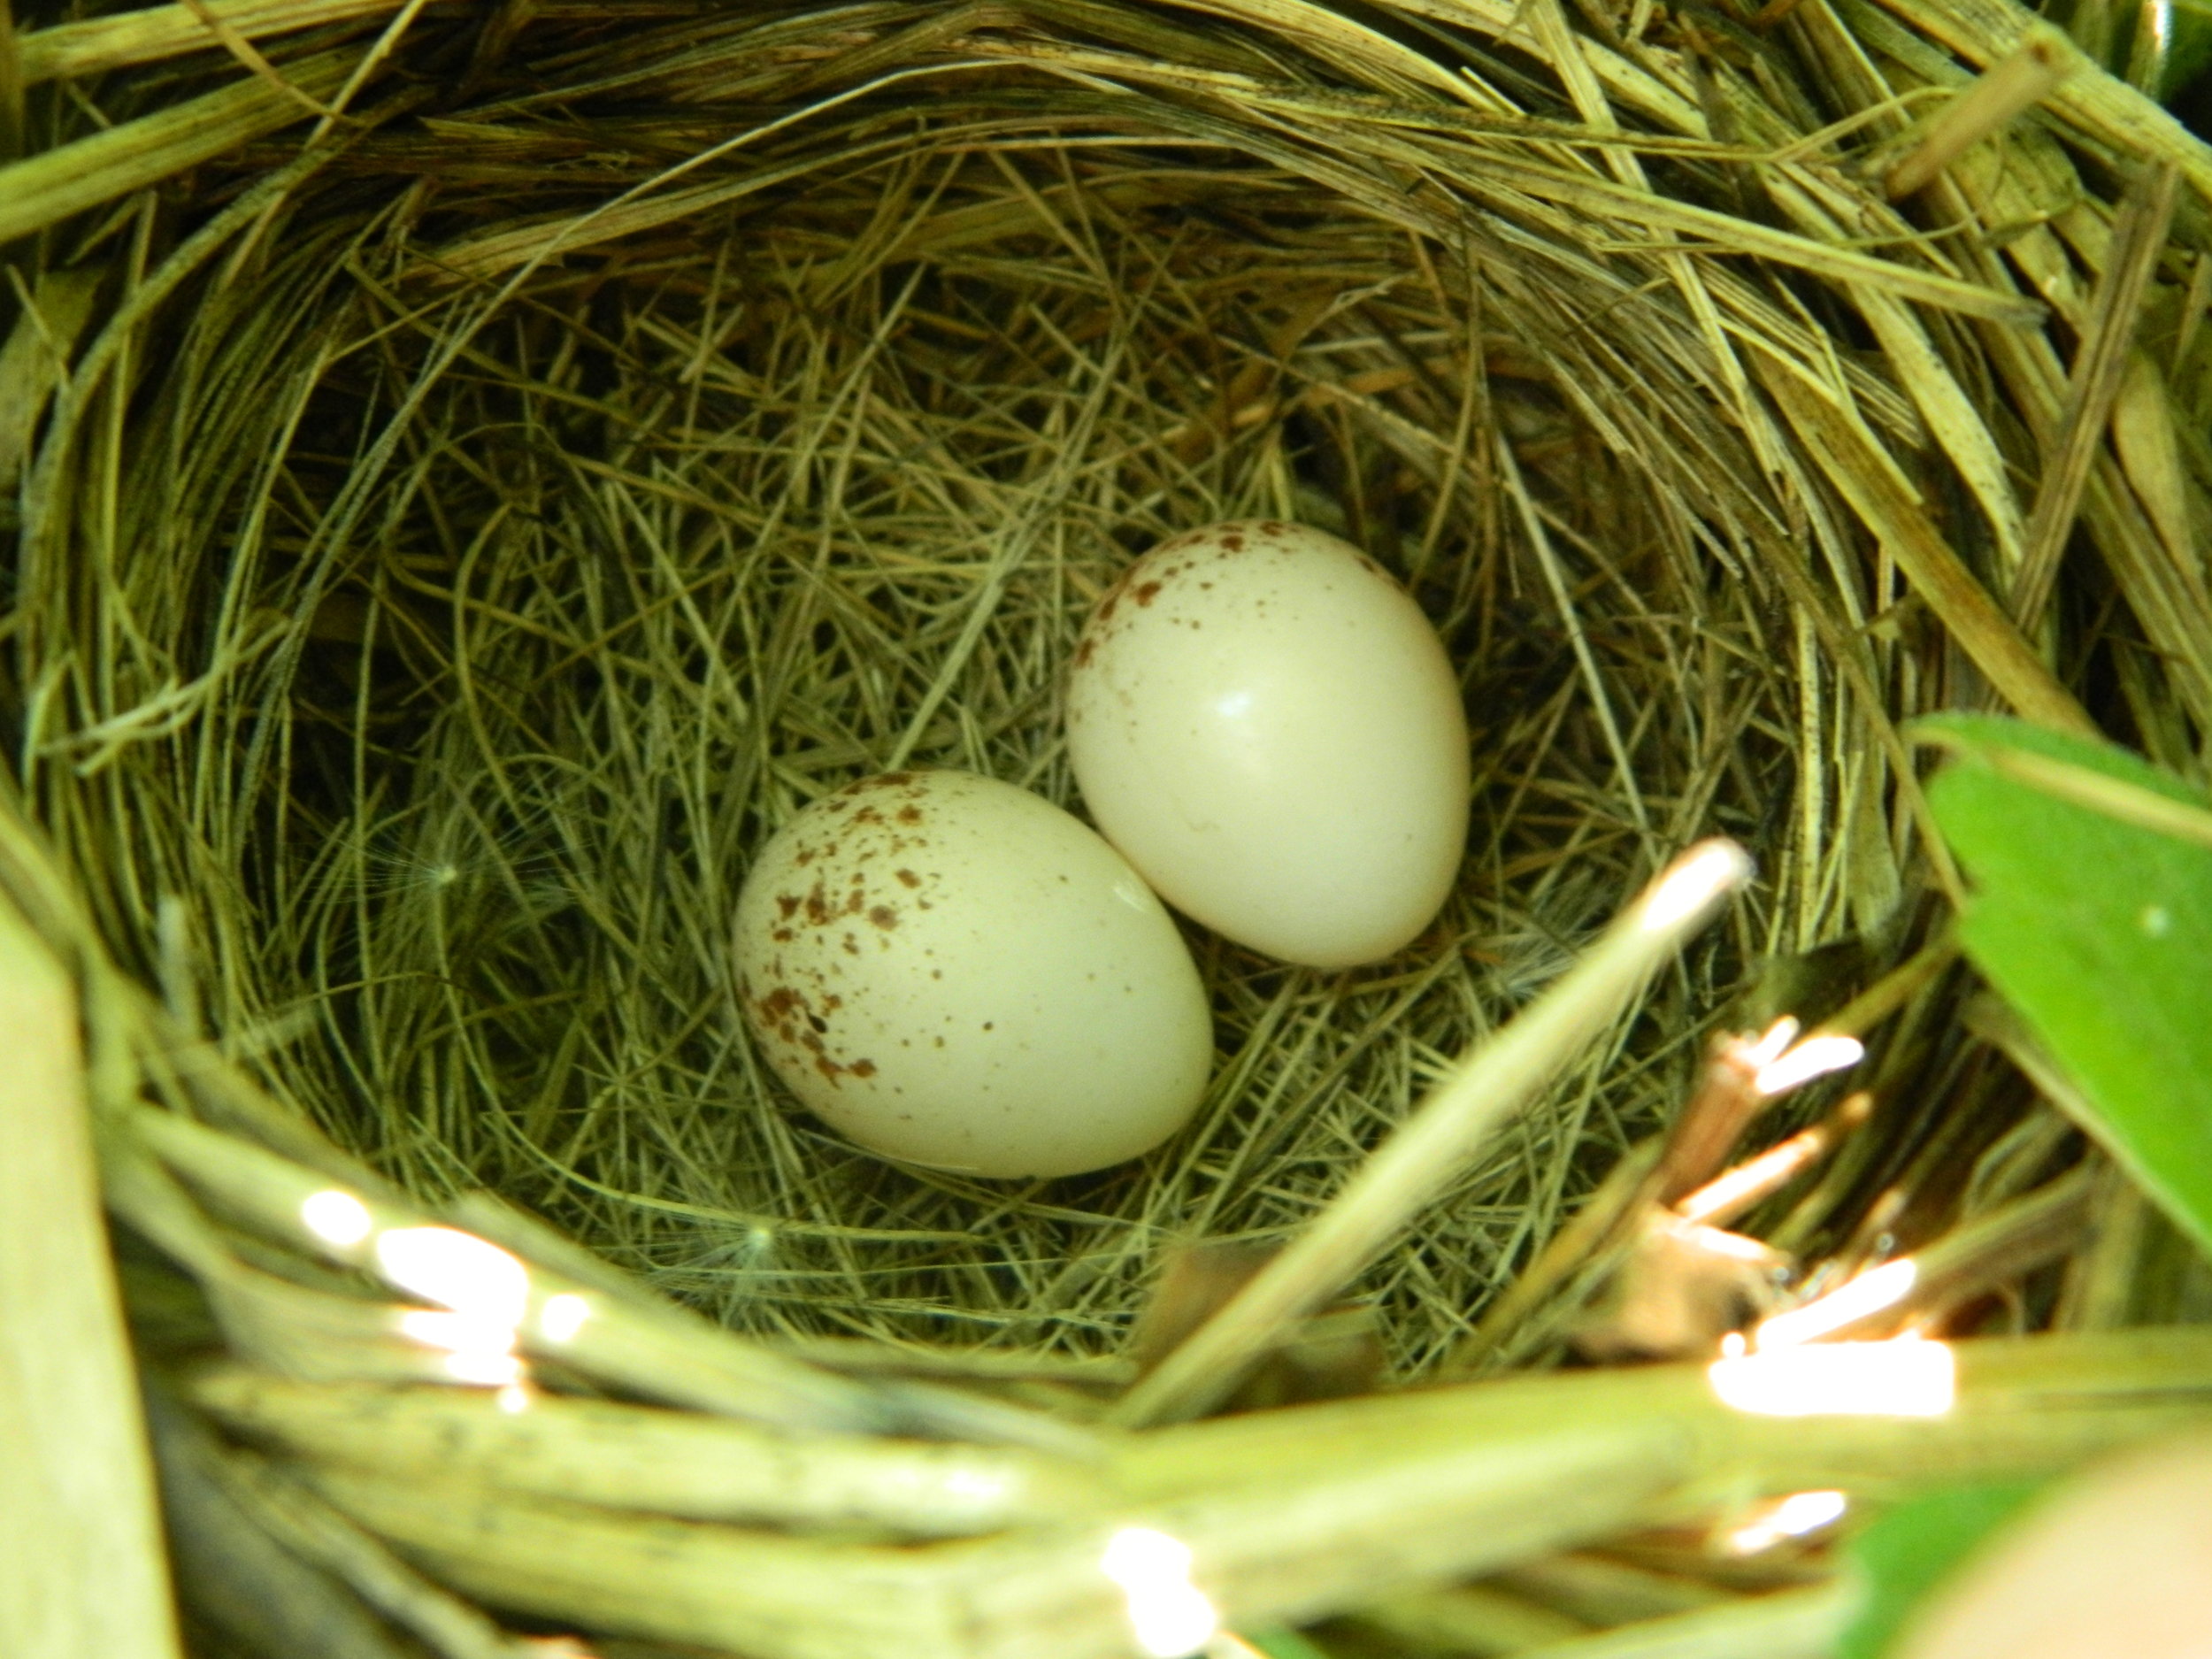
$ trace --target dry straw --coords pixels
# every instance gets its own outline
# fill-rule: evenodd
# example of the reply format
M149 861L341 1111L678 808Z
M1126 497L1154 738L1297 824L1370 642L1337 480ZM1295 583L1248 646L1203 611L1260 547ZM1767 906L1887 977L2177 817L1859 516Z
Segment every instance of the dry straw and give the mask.
M1801 0L1751 18L1553 0L727 6L223 0L0 26L0 481L14 547L5 628L14 759L0 884L64 966L194 1604L262 1608L273 1651L515 1651L482 1605L671 1641L811 1655L1130 1650L1130 1605L1098 1570L1116 1527L1169 1530L1233 1622L1356 1615L1390 1652L1752 1653L1810 1647L1844 1604L1824 1585L1667 1552L1735 1499L1824 1483L1878 1494L1917 1474L2055 1466L2193 1411L2212 1369L2195 1340L2107 1335L2184 1315L2197 1270L2063 1119L2065 1086L1970 987L1942 935L1957 890L1898 726L1963 704L2124 733L2161 760L2195 768L2212 718L2212 597L2203 571L2209 152L2145 96L2001 0ZM1295 517L1346 533L1416 594L1460 664L1477 727L1476 829L1463 880L1435 927L1382 967L1322 975L1196 937L1223 1058L1198 1123L1159 1154L1076 1181L1001 1186L863 1157L795 1114L749 1048L728 995L727 923L750 851L803 804L859 772L922 764L981 770L1066 802L1058 677L1087 604L1151 541L1237 516ZM1839 1281L1887 1250L1924 1249L1919 1299L1869 1333L1971 1310L2075 1332L1973 1356L1941 1424L1830 1423L1777 1431L1719 1406L1692 1366L1386 1396L1126 1436L1099 1425L1132 1379L1124 1340L1182 1243L1304 1239L1118 1410L1125 1421L1191 1410L1342 1291L1368 1307L1399 1380L1540 1363L1633 1287L1656 1201L1690 1192L1763 1105L1706 1064L1715 1033L1793 1013L1870 1042L1866 1105L1785 1104L1752 1133L1812 1150L1735 1225ZM506 1348L555 1393L508 1417L488 1395L422 1390L455 1355L413 1336L380 1240L459 1225L526 1265ZM1614 912L1678 851L1724 833L1759 874L1715 926L1607 988L1563 976ZM1471 1109L1436 1165L1386 1178L1424 1096ZM111 1488L143 1521L143 1464L118 1440ZM1638 1560L1557 1554L1647 1530ZM49 996L27 941L9 995Z

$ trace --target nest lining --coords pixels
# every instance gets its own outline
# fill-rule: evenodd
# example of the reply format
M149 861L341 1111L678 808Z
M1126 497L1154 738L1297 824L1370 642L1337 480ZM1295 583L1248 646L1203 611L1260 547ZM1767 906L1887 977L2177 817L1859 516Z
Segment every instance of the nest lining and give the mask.
M1955 695L1960 664L1930 633L1874 634L1855 680L1834 651L1903 593L1772 417L1745 365L1824 386L1889 443L1929 444L1927 421L1826 288L1819 248L1755 267L1778 232L1712 249L1655 209L1740 212L1741 149L1678 134L1593 137L1528 57L1398 18L1395 35L1305 11L1283 30L1126 6L1050 4L611 21L586 9L534 27L420 125L369 131L272 191L257 232L133 340L142 394L123 445L88 426L35 480L20 660L34 796L88 879L105 928L337 1138L432 1194L487 1183L738 1327L1106 1351L1118 1345L1164 1247L1186 1236L1276 1237L1310 1214L1443 1065L1528 995L1663 853L1713 828L1744 838L1767 872L1751 901L1367 1278L1403 1371L1440 1354L1615 1155L1676 1102L1744 964L1908 916L1916 833L1890 768L1886 721ZM1150 541L1210 519L1292 516L1347 533L1408 580L1461 664L1478 737L1476 829L1461 887L1435 928L1398 961L1349 977L1282 970L1194 933L1224 1058L1198 1125L1144 1162L1081 1180L1014 1187L887 1168L785 1110L734 1019L726 936L749 851L814 795L887 764L965 765L1069 803L1057 683L1087 603ZM1930 304L2002 309L1936 261L1893 261L1881 280ZM426 19L409 47L420 76L460 54L465 27ZM1775 113L1725 71L1728 95L1794 137L1814 111ZM1677 96L1655 80L1619 84L1647 116Z

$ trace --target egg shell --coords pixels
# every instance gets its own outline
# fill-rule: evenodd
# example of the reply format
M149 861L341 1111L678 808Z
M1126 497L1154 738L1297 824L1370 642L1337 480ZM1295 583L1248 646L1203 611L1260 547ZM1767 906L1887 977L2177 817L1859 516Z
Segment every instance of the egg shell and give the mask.
M1893 1642L1882 1650L1903 1659L2202 1659L2212 1651L2212 1440L2200 1431L2129 1448L2066 1479L2034 1499L1963 1557L1909 1613Z
M1333 535L1294 523L1229 522L1172 538L1136 561L1098 605L1078 642L1067 692L1070 758L1086 805L1106 836L1169 903L1231 939L1284 960L1331 969L1375 961L1404 947L1431 922L1454 884L1464 847L1470 785L1468 733L1457 680L1436 633L1408 594L1371 558Z
M736 960L741 1004L770 1065L805 1106L857 1144L896 1159L989 1177L1058 1176L1107 1167L1151 1148L1187 1122L1205 1088L1213 1056L1205 991L1171 917L1125 860L1087 826L1036 795L971 772L895 772L864 780L810 804L769 841L750 869L737 906Z

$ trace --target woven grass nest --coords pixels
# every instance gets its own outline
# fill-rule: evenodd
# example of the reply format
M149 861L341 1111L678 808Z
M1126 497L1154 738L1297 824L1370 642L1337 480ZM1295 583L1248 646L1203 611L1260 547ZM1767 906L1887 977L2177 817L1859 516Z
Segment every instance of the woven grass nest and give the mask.
M2192 773L2212 704L2212 612L2203 568L2209 150L2005 0L1803 0L1758 13L1472 1L601 5L214 4L16 26L18 161L0 180L17 322L0 370L0 478L13 482L9 888L85 996L104 1161L143 1356L222 1346L266 1371L361 1383L411 1374L338 1316L343 1276L279 1249L293 1171L473 1228L662 1333L666 1366L577 1363L612 1392L747 1415L682 1369L649 1292L686 1302L827 1390L790 1421L1048 1443L1127 1381L1130 1330L1180 1248L1295 1236L1439 1079L1562 972L1646 879L1701 836L1739 841L1759 876L1348 1284L1394 1384L1555 1360L1600 1292L1592 1265L1722 1034L1788 1014L1864 1036L1869 1107L1831 1166L1742 1224L1803 1265L1954 1240L1979 1325L2027 1330L2079 1307L2085 1207L2114 1179L2023 1077L1945 937L1960 879L1931 832L1906 722L1961 706L2113 734ZM1474 830L1460 886L1432 928L1394 960L1347 974L1287 969L1189 929L1214 1005L1219 1065L1194 1126L1140 1162L1071 1181L994 1184L889 1165L792 1109L736 1018L728 926L750 854L809 800L884 767L962 766L1078 807L1061 742L1062 675L1087 608L1137 552L1196 524L1292 518L1347 535L1407 583L1460 667L1476 738ZM731 1626L549 1601L414 1539L434 1574L496 1606L637 1635L718 1640ZM442 1651L495 1651L505 1639L414 1581L380 1609ZM911 1652L1117 1651L1005 1610L990 1640L913 1635ZM892 1651L849 1632L756 1635L761 1654ZM1778 1107L1753 1144L1835 1119L1833 1086ZM1363 1651L1455 1651L1382 1618ZM408 1528L357 1491L336 1505L387 1538ZM1274 1590L1268 1617L1360 1606ZM972 1395L896 1379L902 1369L992 1385ZM235 1376L201 1402L250 1417Z

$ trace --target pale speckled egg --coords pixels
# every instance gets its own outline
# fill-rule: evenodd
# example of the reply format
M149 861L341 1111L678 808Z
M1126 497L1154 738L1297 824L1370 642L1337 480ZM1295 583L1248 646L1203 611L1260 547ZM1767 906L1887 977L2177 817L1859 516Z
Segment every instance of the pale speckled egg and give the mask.
M734 949L741 1006L769 1063L803 1104L863 1148L915 1164L998 1178L1060 1176L1106 1167L1150 1149L1188 1121L1207 1084L1213 1052L1208 999L1174 920L1124 859L1086 825L1041 798L1008 784L958 771L917 771L872 776L811 803L768 842L749 871L739 900Z
M1440 640L1409 595L1369 557L1335 536L1295 523L1226 523L1171 538L1136 561L1099 603L1079 640L1067 691L1070 757L1086 806L1105 835L1168 902L1230 939L1286 961L1331 969L1372 962L1402 949L1432 921L1455 882L1465 843L1470 787L1469 741L1459 687Z

